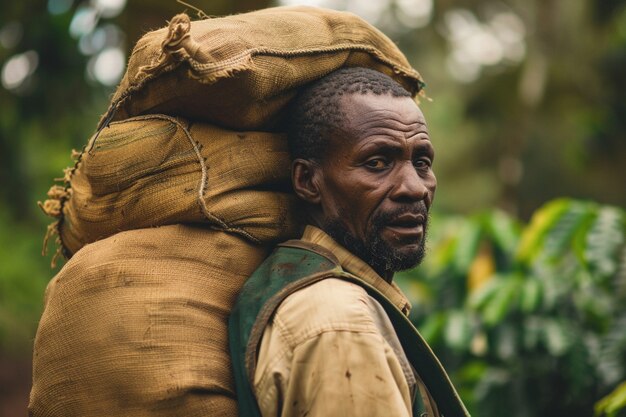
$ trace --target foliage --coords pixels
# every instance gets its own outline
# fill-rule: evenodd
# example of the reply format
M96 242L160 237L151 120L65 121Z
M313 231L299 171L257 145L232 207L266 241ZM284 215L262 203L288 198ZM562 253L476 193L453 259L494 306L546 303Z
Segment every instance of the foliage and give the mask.
M621 384L612 392L597 403L595 408L596 412L595 416L617 417L626 415L626 382Z
M398 277L411 295L415 305L412 318L448 368L475 415L552 416L590 416L597 401L626 378L626 312L623 307L626 301L626 213L618 208L573 200L561 199L550 202L535 213L529 225L522 227L502 212L490 212L471 217L440 221L431 239L431 252L424 267ZM614 413L617 406L623 406L623 387L603 403L599 403L598 410Z

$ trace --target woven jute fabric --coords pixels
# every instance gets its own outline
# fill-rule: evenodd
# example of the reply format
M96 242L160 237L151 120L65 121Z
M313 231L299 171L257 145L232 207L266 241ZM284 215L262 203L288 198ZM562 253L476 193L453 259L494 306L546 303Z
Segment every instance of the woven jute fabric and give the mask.
M243 282L263 260L272 244L296 237L301 223L295 195L291 191L286 138L279 130L290 101L302 86L345 66L368 67L389 75L414 95L422 91L422 79L391 40L356 15L316 8L299 7L270 9L239 15L191 22L185 14L174 16L167 28L148 33L135 46L126 73L98 127L85 149L75 153L75 165L67 169L61 185L53 186L41 208L58 220L49 227L47 236L58 233L58 242L69 261L48 286L44 313L36 336L30 412L33 416L236 416L236 405L227 346L227 316Z
M232 232L257 243L275 243L297 235L298 224L295 195L291 191L288 149L284 135L264 132L235 132L200 123L193 124L186 121L162 115L147 115L113 123L101 131L91 150L80 155L75 167L69 172L66 187L54 186L48 194L53 198L46 204L57 207L55 213L60 219L56 226L66 255L70 256L84 245L112 235L120 231L170 224L196 222L205 223L216 229Z
M199 120L238 130L265 130L273 128L283 114L282 110L301 86L320 78L341 67L368 67L391 76L413 94L418 93L423 86L422 78L392 41L380 31L354 14L318 8L300 6L273 8L220 18L207 19L191 22L186 14L177 15L170 22L169 27L147 33L137 43L129 60L127 71L115 93L109 110L101 122L101 126L112 120L119 120L147 113L161 113Z
M34 374L29 410L32 416L138 416L235 417L237 412L227 339L227 317L242 284L267 255L267 249L230 233L194 226L172 225L158 228L127 231L86 246L75 255L49 284L45 296L45 307L35 341Z

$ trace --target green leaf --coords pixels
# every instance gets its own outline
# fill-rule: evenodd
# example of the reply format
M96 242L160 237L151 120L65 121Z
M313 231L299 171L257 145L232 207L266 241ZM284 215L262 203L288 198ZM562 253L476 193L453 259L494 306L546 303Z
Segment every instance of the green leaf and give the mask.
M441 338L443 330L446 320L446 314L442 312L434 313L428 316L423 324L419 328L420 333L427 342L433 344L437 342Z
M493 279L481 287L471 294L468 300L468 304L470 308L478 310L483 308L486 303L498 292L499 292L504 285L506 285L506 281L500 275L496 275Z
M607 417L616 417L619 411L626 409L626 382L623 382L609 394L595 404L595 416L600 417L606 416Z
M620 259L620 250L624 242L624 215L622 211L613 207L601 207L595 221L591 227L586 237L585 257L593 272L601 277L611 276L616 273L619 267Z
M618 270L615 276L615 285L618 296L623 299L626 298L626 246L624 246L619 257L619 263Z
M537 255L542 245L541 244L546 233L567 209L570 204L570 200L566 199L557 199L547 204L537 211L533 215L529 226L523 231L515 259L523 263L531 263Z
M490 233L497 245L506 253L514 253L520 239L520 227L518 223L504 212L498 211L493 211L487 218Z
M544 239L543 246L543 256L551 262L556 263L562 259L567 252L572 251L573 243L575 237L579 231L584 229L589 216L593 214L589 205L584 203L571 201L551 227L547 229Z
M505 278L502 286L486 303L482 312L482 316L485 323L490 326L496 325L498 323L504 318L506 314L516 306L515 299L520 286L519 280L510 278Z
M484 375L488 368L488 365L482 361L470 361L463 365L459 372L460 378L467 382L479 382Z
M481 231L479 226L476 221L471 221L464 224L458 234L456 248L454 256L454 264L456 270L462 273L466 273L469 269L472 262L477 254Z
M539 304L542 290L542 286L540 282L536 279L532 277L527 277L524 281L521 287L520 302L520 307L523 312L528 314L535 311Z
M597 218L598 211L594 206L593 209L588 210L587 214L581 222L571 242L571 249L575 255L579 263L585 268L589 269L589 264L586 257L587 240L589 232Z
M553 319L549 319L544 322L543 335L544 340L549 353L554 356L561 356L567 351L571 344L571 335L566 328L566 326L561 322Z

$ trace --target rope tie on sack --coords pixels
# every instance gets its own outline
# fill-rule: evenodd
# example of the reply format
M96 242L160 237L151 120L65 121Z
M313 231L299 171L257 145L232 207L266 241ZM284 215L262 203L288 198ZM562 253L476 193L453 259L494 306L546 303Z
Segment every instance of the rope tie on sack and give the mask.
M53 185L47 192L48 199L43 202L40 201L36 202L45 215L58 219L48 225L43 241L42 256L47 255L47 249L49 240L56 236L55 241L56 249L51 261L51 267L55 268L57 264L57 260L64 255L64 250L60 230L61 224L63 220L63 210L64 204L72 197L71 178L80 161L84 151L80 152L72 149L71 153L71 157L75 162L74 167L68 167L63 170L64 174L63 178L56 178L53 180L64 184L62 185Z
M190 35L191 23L189 16L184 12L173 17L168 26L168 32L161 44L161 51L158 57L150 64L139 68L138 73L138 79L142 76L154 76L175 66L182 61L186 59L191 58L202 61L206 61L206 56L200 50L200 43L196 42Z
M60 220L57 221L50 224L47 227L46 233L44 237L43 243L42 256L45 256L47 253L47 248L49 240L56 235L55 241L56 249L51 261L50 267L54 269L57 265L57 260L63 256L63 251L62 242L60 236L59 228Z
M49 190L47 194L49 198L42 203L39 200L38 205L42 210L45 214L51 217L60 218L62 215L62 203L69 198L71 193L71 189L61 186L57 185L53 185Z

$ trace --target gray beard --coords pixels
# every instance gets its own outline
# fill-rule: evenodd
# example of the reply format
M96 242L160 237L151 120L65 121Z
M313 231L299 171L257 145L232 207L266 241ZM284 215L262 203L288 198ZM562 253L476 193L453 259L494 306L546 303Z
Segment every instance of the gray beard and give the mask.
M384 277L387 272L396 272L413 268L421 263L425 255L425 246L428 221L428 212L423 203L418 210L412 210L402 209L375 217L372 221L372 227L364 241L352 235L340 218L329 219L323 226L323 230L337 242L370 266L380 275ZM393 218L407 212L415 212L423 215L426 220L424 224L424 233L417 250L407 253L399 251L390 246L382 237L382 230Z

